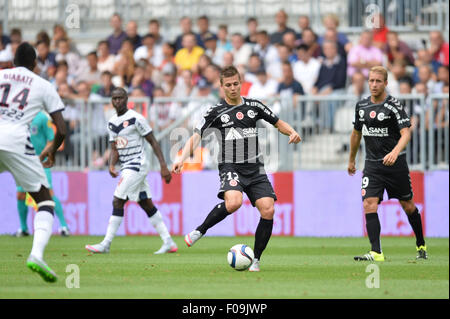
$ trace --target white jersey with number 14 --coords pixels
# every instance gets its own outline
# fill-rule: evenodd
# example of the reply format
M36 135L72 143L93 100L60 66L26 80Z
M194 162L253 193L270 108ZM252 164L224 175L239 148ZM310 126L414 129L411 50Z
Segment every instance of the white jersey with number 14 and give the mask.
M18 67L10 69L0 70L0 150L3 150L23 154L27 152L31 144L29 140L29 126L34 117L43 109L50 114L64 109L64 104L54 88L49 82L24 67Z

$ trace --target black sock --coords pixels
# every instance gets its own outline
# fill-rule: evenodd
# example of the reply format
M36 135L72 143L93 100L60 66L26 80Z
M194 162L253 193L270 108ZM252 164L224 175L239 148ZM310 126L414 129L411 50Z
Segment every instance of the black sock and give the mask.
M381 231L381 226L379 220L378 215L375 211L375 213L369 213L365 215L366 219L366 227L368 235L371 245L371 250L377 252L377 253L381 253L380 235Z
M407 214L409 222L415 234L416 238L416 243L417 247L419 247L425 245L425 244L422 225L421 216L418 211L417 206L415 210L411 215Z
M260 219L255 234L254 257L258 259L259 260L263 251L264 251L270 238L272 233L273 223L273 218L272 220L268 220L261 218Z
M204 235L208 229L212 227L227 217L229 214L226 209L225 203L223 202L217 205L216 205L208 215L205 220L201 225L197 227L197 231L198 230Z

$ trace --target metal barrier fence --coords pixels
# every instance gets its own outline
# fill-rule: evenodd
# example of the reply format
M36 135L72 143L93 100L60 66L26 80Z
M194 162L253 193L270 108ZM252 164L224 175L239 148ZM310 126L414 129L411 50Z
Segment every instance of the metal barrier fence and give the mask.
M107 27L109 19L114 12L120 12L123 16L125 21L135 20L147 23L150 17L160 19L165 32L164 37L171 38L174 34L170 29L178 29L178 20L183 16L197 17L201 15L207 15L212 19L212 24L230 22L230 28L239 20L243 27L245 20L251 16L256 16L266 25L275 27L274 16L278 10L285 9L292 18L289 22L291 26L296 26L295 16L306 15L310 17L313 28L320 33L323 29L322 20L323 15L331 12L337 14L341 20L340 32L358 32L367 27L366 18L375 12L381 12L385 17L387 26L392 30L399 31L412 31L449 30L449 0L443 0L143 0L105 0L101 1L87 0L0 0L0 18L3 22L6 30L12 27L33 27L37 24L53 24L57 22L63 24L69 15L73 13L73 4L79 9L81 34L96 33L96 29L102 24Z
M263 121L258 121L259 146L263 156L266 168L268 172L299 170L343 170L347 169L350 135L353 128L354 110L357 99L354 95L333 95L331 96L299 96L297 100L274 98L262 101L278 114L280 118L291 124L300 134L303 141L296 145L288 145L288 138L280 134L277 129ZM91 101L77 100L66 101L65 117L70 129L70 133L62 151L57 154L56 169L63 170L106 169L109 155L109 146L106 122L115 112L110 103L110 98ZM403 103L412 123L412 133L411 140L407 147L407 160L412 170L423 170L449 169L449 123L448 94L432 94L428 96L420 95L401 95L396 97ZM149 98L129 98L129 105L142 114L149 120L156 138L159 142L168 165L172 164L179 152L206 110L218 101L210 98L167 98L155 98L151 104ZM209 154L205 169L215 169L217 164L216 157L216 141L207 136L202 144ZM357 157L357 167L362 170L364 163L364 140L362 140L362 147ZM159 170L159 163L155 156L150 156L152 170Z

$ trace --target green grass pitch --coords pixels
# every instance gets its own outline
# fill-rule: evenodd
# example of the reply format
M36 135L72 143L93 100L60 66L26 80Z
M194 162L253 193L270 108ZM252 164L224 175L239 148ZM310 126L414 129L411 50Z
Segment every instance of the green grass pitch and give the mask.
M387 260L379 265L379 288L367 288L365 279L372 274L365 268L371 263L354 261L352 256L368 252L368 238L320 238L272 237L261 261L261 272L255 273L234 271L227 263L226 255L229 248L238 243L253 245L254 237L203 237L194 247L188 248L181 237L174 237L180 249L175 254L152 255L161 245L160 237L115 237L110 253L103 255L91 255L84 248L85 244L98 243L103 238L92 236L52 237L46 251L45 258L47 262L60 277L55 284L46 283L37 275L24 266L32 245L32 237L14 238L10 236L0 236L0 298L140 298L163 299L228 299L245 298L256 299L273 298L292 299L315 298L449 298L449 238L427 238L429 260L415 261L415 238L382 238L382 245ZM73 272L65 272L70 264L78 265L80 272L80 288L66 288L66 281Z

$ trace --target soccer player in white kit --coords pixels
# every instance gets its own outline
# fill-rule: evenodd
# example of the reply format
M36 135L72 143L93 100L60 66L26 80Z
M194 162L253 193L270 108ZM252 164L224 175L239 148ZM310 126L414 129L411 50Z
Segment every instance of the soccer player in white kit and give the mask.
M57 93L50 83L32 72L36 64L36 55L35 50L30 44L25 42L17 48L14 59L15 68L0 70L0 172L9 171L13 176L17 185L21 186L24 190L30 194L37 204L38 211L34 219L34 235L32 249L27 261L27 267L36 272L47 282L54 282L58 279L54 271L45 263L43 256L45 248L51 236L54 217L54 203L49 191L49 185L45 174L43 164L46 168L53 166L55 153L65 138L66 128L62 114L64 105ZM30 140L29 125L33 119L41 110L47 111L55 123L57 130L54 140L44 148L39 157L35 153L34 148Z
M89 251L95 253L108 253L113 239L123 219L125 203L129 200L137 202L147 214L151 223L160 235L164 245L154 254L177 252L177 246L171 237L160 212L153 204L149 187L146 177L150 169L150 164L149 160L150 152L148 144L151 145L160 163L162 177L166 183L170 183L171 173L168 169L159 145L153 135L151 127L143 116L133 110L127 108L128 95L126 91L120 87L112 91L112 103L117 113L109 121L108 126L111 149L109 164L110 175L115 178L119 175L114 168L118 161L121 167L120 179L114 193L113 206L113 212L109 222L104 240L98 244L84 246Z

